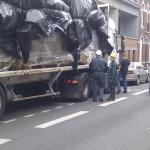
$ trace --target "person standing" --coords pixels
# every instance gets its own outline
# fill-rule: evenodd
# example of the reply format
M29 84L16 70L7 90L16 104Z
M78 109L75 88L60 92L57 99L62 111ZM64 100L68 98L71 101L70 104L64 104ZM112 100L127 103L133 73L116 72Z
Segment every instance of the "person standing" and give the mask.
M92 83L92 93L93 101L103 101L104 90L105 86L105 72L107 72L107 63L102 57L102 52L101 50L97 50L96 53L96 58L92 60L89 67L91 75Z
M120 81L122 81L123 86L124 90L123 93L127 93L127 82L126 78L127 76L128 70L130 63L130 61L124 56L126 55L124 55L121 61L119 68L120 68L119 71L118 77L117 88L117 93L118 95L121 91Z
M116 56L115 52L114 54L113 52L110 56L111 61L110 66L109 72L110 80L110 95L108 99L106 100L110 101L114 101L115 99L116 90L117 78L117 63L115 62Z

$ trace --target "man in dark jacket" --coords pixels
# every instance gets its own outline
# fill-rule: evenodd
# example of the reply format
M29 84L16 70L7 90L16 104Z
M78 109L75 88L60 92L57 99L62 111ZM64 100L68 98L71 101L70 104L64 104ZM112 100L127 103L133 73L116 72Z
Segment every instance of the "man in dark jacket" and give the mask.
M102 52L99 50L97 50L96 54L96 58L91 61L90 66L90 70L92 81L92 91L93 101L103 101L104 90L105 84L105 72L107 72L107 63L102 57Z
M117 93L118 95L121 91L120 84L120 79L122 82L124 90L123 93L127 93L127 84L126 77L128 72L128 68L130 64L130 62L124 55L120 63L120 67L118 79L117 88Z
M110 101L114 101L115 99L116 88L117 80L117 65L115 61L116 57L116 54L114 53L113 52L110 56L111 61L110 66L109 72L110 80L110 97L106 100Z

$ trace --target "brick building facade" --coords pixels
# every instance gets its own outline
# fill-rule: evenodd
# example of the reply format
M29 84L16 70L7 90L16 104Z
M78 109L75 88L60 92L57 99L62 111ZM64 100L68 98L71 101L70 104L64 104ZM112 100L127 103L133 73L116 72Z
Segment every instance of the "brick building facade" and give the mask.
M97 0L99 3L100 4L106 3L110 5L110 12L109 17L114 21L116 25L117 34L117 44L118 44L117 48L119 49L121 48L120 43L120 37L123 35L125 37L125 41L126 49L125 47L126 57L131 61L139 61L139 52L138 48L139 34L139 23L140 1L138 0Z
M138 43L139 55L139 61L146 65L150 66L150 0L140 0L140 4L141 6L139 18L140 18L139 25L139 39Z

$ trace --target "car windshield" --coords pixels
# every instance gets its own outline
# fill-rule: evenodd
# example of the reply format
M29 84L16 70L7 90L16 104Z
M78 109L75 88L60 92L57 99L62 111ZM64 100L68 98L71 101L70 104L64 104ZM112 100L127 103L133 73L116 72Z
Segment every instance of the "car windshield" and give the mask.
M134 68L134 64L135 63L131 62L129 68Z

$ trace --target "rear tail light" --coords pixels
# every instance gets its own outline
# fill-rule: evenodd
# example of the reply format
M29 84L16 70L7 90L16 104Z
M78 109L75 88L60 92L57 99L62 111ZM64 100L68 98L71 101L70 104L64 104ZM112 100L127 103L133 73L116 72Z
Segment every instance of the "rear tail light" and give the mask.
M73 79L72 84L78 84L80 82L78 80L74 80Z
M71 80L67 80L66 82L67 84L71 84Z
M77 80L66 80L66 83L69 84L78 84L80 82Z

